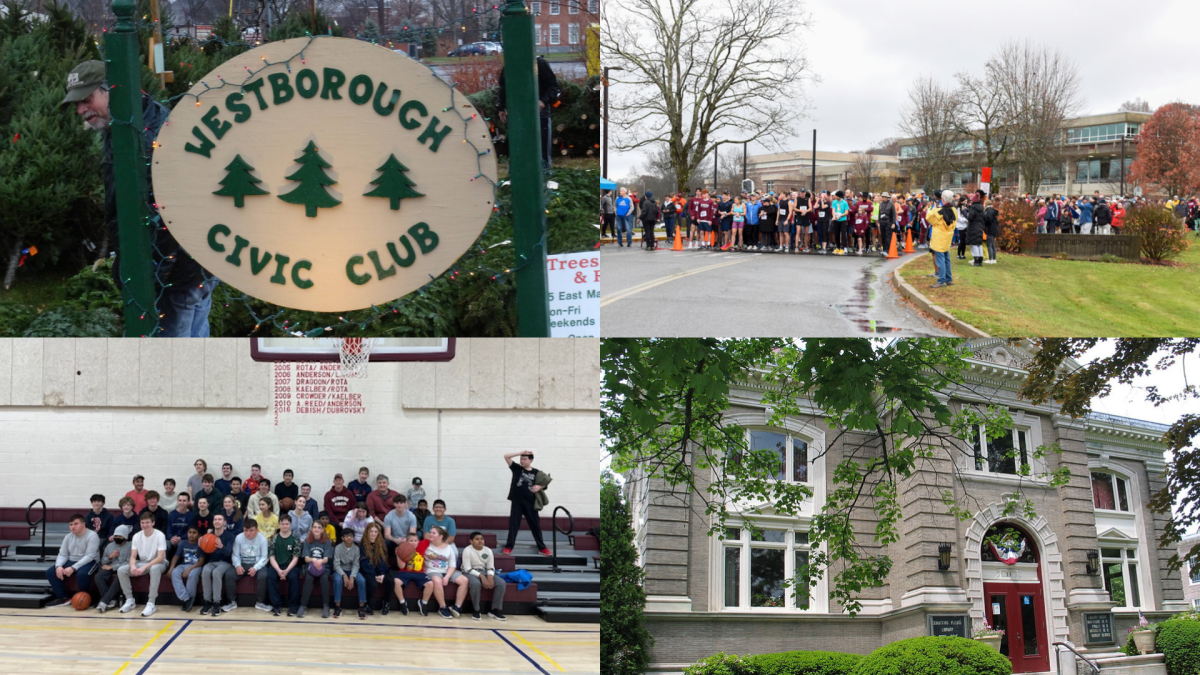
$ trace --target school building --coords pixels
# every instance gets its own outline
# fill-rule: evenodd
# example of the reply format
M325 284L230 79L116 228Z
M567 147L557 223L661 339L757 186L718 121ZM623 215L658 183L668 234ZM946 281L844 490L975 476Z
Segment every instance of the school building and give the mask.
M768 427L772 413L760 401L771 384L757 379L733 383L726 419L745 428L750 447L779 452L778 480L807 483L814 491L797 516L777 514L770 503L735 503L725 537L709 537L705 508L696 496L634 474L626 482L647 593L646 617L656 643L651 652L655 671L672 672L719 651L743 655L798 650L824 650L866 653L898 639L937 634L969 636L986 621L1007 631L1002 648L1018 673L1061 673L1056 642L1068 642L1092 658L1114 653L1141 612L1154 622L1187 608L1179 573L1166 570L1172 552L1156 545L1165 521L1146 507L1151 494L1163 487L1165 425L1102 414L1072 420L1051 403L1035 405L1017 396L1033 346L1027 342L1015 346L1000 338L968 341L972 354L962 384L940 393L954 410L992 404L1006 406L1012 418L1010 433L989 441L980 427L966 437L935 441L946 449L898 485L903 516L898 543L881 547L872 539L874 513L863 507L855 516L865 549L890 556L894 564L884 586L862 591L863 610L853 618L830 598L828 576L799 598L784 584L811 556L808 528L833 486L831 471L850 453L862 459L879 452L877 439L832 430L812 401L800 401L803 413ZM1003 516L1004 506L1018 491L1034 501L1037 517ZM964 522L950 515L941 497L946 489L973 516ZM1056 489L1038 476L1062 467L1070 469L1070 484ZM1033 449L1058 443L1063 453L1036 458ZM1010 451L1031 465L1033 476L1021 476ZM760 535L743 526L744 514L752 512ZM1013 556L992 548L993 541L1009 541Z

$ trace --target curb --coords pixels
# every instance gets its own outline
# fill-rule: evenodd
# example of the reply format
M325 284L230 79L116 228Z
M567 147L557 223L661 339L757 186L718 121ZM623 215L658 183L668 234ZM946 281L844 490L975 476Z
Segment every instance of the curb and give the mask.
M973 337L986 338L991 336L983 331L967 323L956 318L945 309L931 301L903 279L897 272L908 264L920 258L918 255L900 264L890 273L897 288L911 301L923 310L938 319L948 322L961 334L966 337Z

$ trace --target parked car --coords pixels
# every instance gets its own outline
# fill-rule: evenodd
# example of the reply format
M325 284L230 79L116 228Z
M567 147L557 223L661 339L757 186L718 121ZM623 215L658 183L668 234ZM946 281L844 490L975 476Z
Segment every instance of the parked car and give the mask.
M446 56L453 57L463 57L481 55L486 55L490 52L482 45L477 43L474 43L461 46L449 52Z

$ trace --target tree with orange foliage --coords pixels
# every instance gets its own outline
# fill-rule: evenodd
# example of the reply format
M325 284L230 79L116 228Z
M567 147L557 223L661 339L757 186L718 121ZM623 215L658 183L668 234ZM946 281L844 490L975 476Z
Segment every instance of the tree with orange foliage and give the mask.
M1170 196L1192 194L1200 187L1200 107L1178 102L1161 106L1149 121L1142 125L1138 137L1137 157L1130 167L1129 180L1134 183L1161 188Z

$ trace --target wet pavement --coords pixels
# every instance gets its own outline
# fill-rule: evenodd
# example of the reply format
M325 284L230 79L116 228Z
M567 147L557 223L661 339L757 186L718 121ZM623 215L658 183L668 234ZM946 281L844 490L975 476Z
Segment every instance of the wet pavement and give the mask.
M911 256L928 254L922 251L890 262L878 254L861 256L797 255L760 252L647 251L636 248L619 248L610 243L601 249L604 277L600 329L603 336L709 336L732 337L794 336L944 336L950 334L928 321L902 300L887 281L891 271Z

